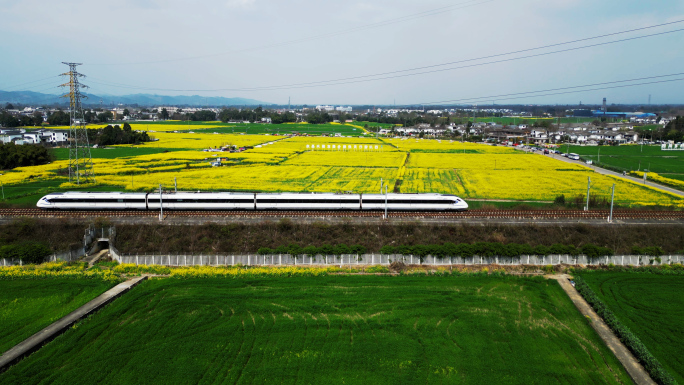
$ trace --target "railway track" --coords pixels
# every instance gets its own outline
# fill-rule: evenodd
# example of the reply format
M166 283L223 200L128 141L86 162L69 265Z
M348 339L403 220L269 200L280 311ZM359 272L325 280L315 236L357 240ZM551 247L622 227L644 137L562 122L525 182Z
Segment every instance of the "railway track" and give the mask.
M592 210L588 211L574 210L471 210L464 212L419 212L397 211L387 213L390 218L433 218L456 219L461 218L502 219L607 219L609 215L609 210ZM324 217L338 217L383 218L383 211L277 211L179 211L165 210L163 215L167 218L178 217L228 217L232 218L305 217L317 218ZM109 210L47 211L35 208L27 209L0 209L0 217L76 218L83 217L158 217L159 213L155 211ZM623 219L630 220L640 219L645 220L684 220L684 211L651 211L617 210L613 212L613 218L619 220Z

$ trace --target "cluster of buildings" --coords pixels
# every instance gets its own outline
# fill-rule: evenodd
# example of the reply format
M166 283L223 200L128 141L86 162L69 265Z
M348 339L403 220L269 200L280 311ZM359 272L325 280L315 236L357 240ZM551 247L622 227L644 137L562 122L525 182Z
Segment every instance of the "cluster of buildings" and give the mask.
M12 143L19 145L28 144L40 144L45 143L55 145L65 144L68 140L68 131L38 130L28 131L24 129L0 129L0 140L3 144Z
M332 112L334 111L351 113L352 111L352 107L350 106L337 106L337 107L329 105L319 105L314 108L318 111Z
M424 136L432 136L437 137L451 135L481 136L485 140L495 140L499 142L522 142L540 144L572 142L582 144L588 144L601 142L622 144L638 142L639 136L634 130L634 126L627 124L609 124L604 128L587 123L576 125L562 125L558 128L549 129L541 128L534 128L524 124L509 126L504 126L491 123L480 122L470 126L453 124L439 127L431 127L427 124L422 124L412 127L396 127L392 129L379 129L379 135Z

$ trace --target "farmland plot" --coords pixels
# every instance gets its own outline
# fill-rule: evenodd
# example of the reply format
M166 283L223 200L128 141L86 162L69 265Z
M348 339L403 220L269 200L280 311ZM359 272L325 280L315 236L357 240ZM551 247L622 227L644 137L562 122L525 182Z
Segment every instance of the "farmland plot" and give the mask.
M0 280L0 354L52 323L99 295L114 285L114 283L95 279L43 279L37 280L32 279L28 280Z
M684 383L684 348L681 343L684 339L684 294L681 289L684 285L684 275L667 275L603 272L584 272L580 275L624 325L628 327L646 346L678 383Z
M386 384L409 383L508 384L631 384L630 378L555 282L539 279L480 277L370 277L331 276L325 277L250 279L165 279L146 282L1 375L0 382L7 384L50 382L55 384L130 383L152 379L161 383L245 383Z

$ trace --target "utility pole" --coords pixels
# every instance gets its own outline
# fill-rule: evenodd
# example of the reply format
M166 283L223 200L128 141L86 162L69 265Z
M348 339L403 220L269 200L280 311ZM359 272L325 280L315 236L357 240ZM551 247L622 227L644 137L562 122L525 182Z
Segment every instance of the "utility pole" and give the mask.
M174 177L174 190L177 194L177 184L176 177Z
M385 210L384 219L388 219L388 187L389 186L385 185Z
M82 178L84 183L95 183L95 175L93 169L93 165L81 101L86 96L81 94L81 88L87 88L87 86L79 82L79 78L86 76L76 71L76 67L82 63L74 63L62 62L69 66L69 72L61 74L61 76L69 76L69 82L61 85L60 87L69 87L69 93L62 96L70 98L70 129L69 134L70 138L69 147L69 182L72 183L80 184Z
M612 224L613 218L613 214L614 198L615 188L615 184L613 184L612 188L611 199L610 214L609 218L609 222L611 222Z
M586 202L585 211L588 211L589 209L589 204L590 190L590 186L591 180L589 176L588 178L588 182L587 193Z
M163 215L162 196L162 186L163 185L159 184L159 198L160 208L159 221L163 221Z

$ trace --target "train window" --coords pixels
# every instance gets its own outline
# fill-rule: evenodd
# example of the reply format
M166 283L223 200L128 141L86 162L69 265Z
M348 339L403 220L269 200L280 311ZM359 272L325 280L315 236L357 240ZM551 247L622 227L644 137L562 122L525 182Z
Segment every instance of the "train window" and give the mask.
M420 200L392 199L388 199L387 202L389 204L449 204L449 201L439 200ZM363 202L365 204L385 204L385 199L364 199Z
M123 203L124 201L124 199L118 199L119 204L120 203Z
M256 203L266 204L264 203L297 204L357 204L358 206L359 201L355 199L307 199L303 200L299 199L268 199L258 198Z

